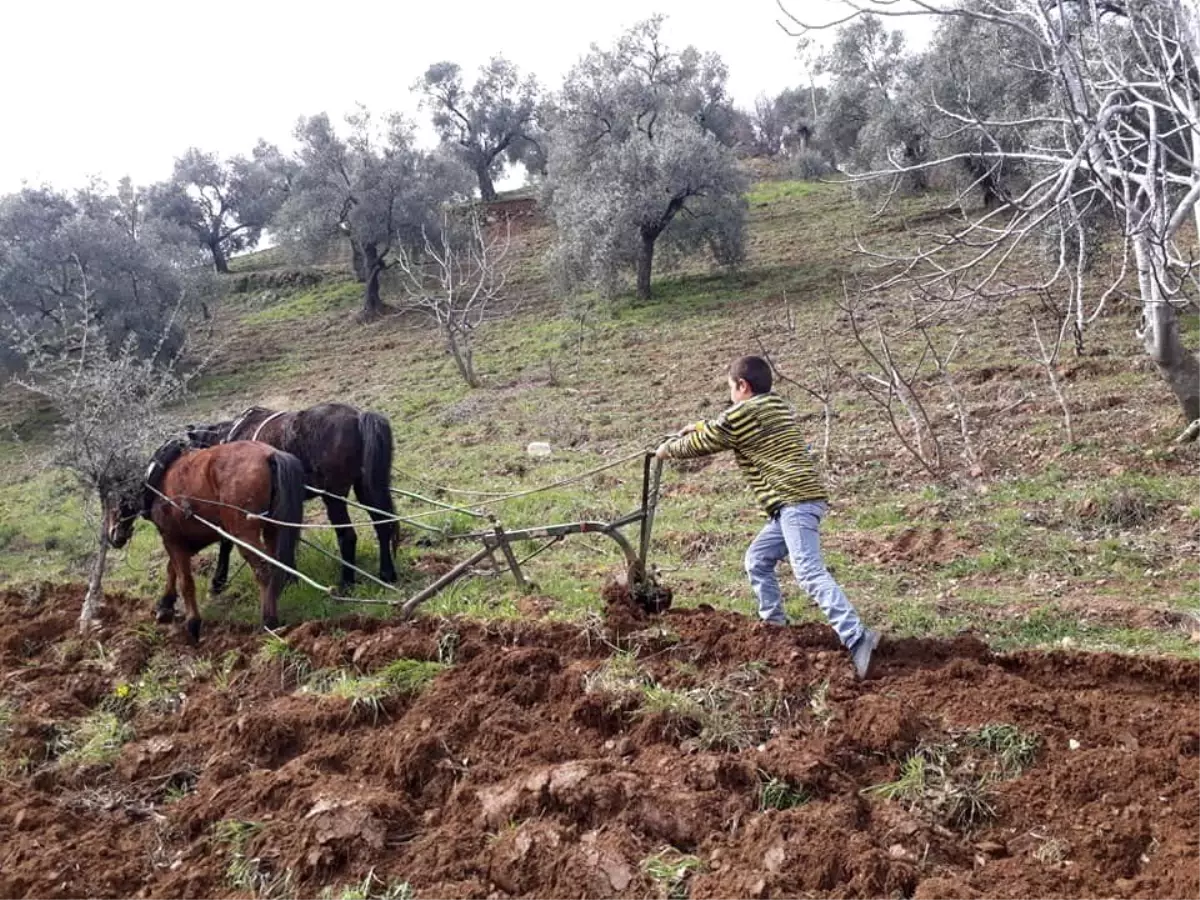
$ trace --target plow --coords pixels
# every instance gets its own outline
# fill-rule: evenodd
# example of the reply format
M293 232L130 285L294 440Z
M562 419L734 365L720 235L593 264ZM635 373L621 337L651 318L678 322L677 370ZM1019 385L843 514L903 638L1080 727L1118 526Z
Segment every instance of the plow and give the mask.
M604 535L616 544L625 563L616 581L633 602L649 613L660 613L670 606L672 592L660 583L650 558L654 520L659 500L663 465L652 453L641 451L584 472L535 488L506 494L463 491L454 492L488 498L472 506L458 505L412 491L390 487L392 494L431 507L431 511L407 516L381 510L343 497L345 503L370 513L376 523L382 519L414 527L447 542L476 544L476 548L429 584L410 595L357 566L344 563L360 575L394 595L390 597L356 597L341 595L333 588L281 563L210 521L190 513L229 542L248 549L269 564L281 569L338 602L397 606L403 619L410 619L421 605L477 571L486 562L491 572L507 572L522 591L532 587L522 566L573 534ZM641 464L640 502L637 508L610 520L581 520L507 529L491 508L521 497L584 481L637 458ZM462 533L446 531L421 520L423 516L449 512L467 516L487 525ZM251 519L306 530L328 530L360 527L354 523L285 523L248 510L241 510ZM537 548L518 559L517 544L539 541ZM338 558L315 542L301 538L302 544L333 559ZM176 507L180 498L170 498L151 487L149 489ZM314 497L328 493L312 486L305 487ZM448 492L452 489L438 487L437 492ZM636 529L636 535L627 534L626 529Z

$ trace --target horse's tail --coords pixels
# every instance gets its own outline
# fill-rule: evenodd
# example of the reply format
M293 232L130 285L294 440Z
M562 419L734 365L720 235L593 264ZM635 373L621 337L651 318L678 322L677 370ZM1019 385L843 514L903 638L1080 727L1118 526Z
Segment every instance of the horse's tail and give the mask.
M364 411L358 415L359 430L363 445L363 463L360 484L367 497L361 498L366 504L389 513L394 511L390 488L393 447L393 434L388 419L379 413Z
M269 515L274 520L298 524L303 520L303 507L305 496L305 477L303 463L292 454L277 450L269 457L272 480L272 488ZM300 528L292 526L277 525L274 552L275 559L292 569L296 569L296 550L300 535ZM293 576L278 567L272 567L272 587L280 591L293 580Z

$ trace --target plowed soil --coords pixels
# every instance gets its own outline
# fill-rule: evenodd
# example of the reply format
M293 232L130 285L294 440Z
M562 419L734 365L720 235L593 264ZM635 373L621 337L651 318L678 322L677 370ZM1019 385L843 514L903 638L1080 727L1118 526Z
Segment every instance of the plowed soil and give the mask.
M382 882L408 881L417 897L877 897L1193 897L1199 894L1200 665L1195 662L1098 654L993 654L979 641L884 640L873 677L859 684L829 628L774 628L713 610L673 610L654 620L625 608L583 624L422 619L410 625L363 619L306 623L284 633L295 654L267 660L262 635L250 629L211 623L197 648L187 647L176 630L150 626L151 600L110 595L97 631L81 639L75 629L81 590L52 588L0 595L0 897L334 895L372 872ZM400 658L451 662L422 692L370 706L301 689L307 670L377 671ZM115 710L128 738L108 761L82 761L63 750L62 734L97 709ZM982 727L1012 725L1037 742L1023 768L1008 769L975 742ZM925 760L924 784L913 793L879 788L912 771L914 758ZM153 694L147 684L166 673L171 689ZM960 802L967 784L977 785L976 805ZM768 788L787 785L786 803Z

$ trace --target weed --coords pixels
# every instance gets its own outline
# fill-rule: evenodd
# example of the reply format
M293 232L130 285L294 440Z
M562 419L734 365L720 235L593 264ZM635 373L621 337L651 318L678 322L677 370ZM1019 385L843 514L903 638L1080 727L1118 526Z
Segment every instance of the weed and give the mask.
M1067 858L1070 848L1066 842L1055 838L1044 838L1037 848L1033 852L1033 858L1046 865L1059 865Z
M437 649L438 662L443 665L454 665L460 638L459 632L453 630L449 630L439 633Z
M795 785L783 779L772 777L760 770L759 774L760 782L758 797L758 809L764 811L769 809L782 810L790 809L807 803L810 798L804 787L800 785Z
M285 688L288 681L298 682L304 679L311 671L311 661L305 653L289 644L283 637L270 633L264 639L257 658L267 665L278 665L282 684Z
M325 888L320 895L321 900L412 900L415 895L411 885L406 881L385 880L375 875L372 868L362 881L356 884L346 885L336 892L331 888Z
M313 674L302 689L307 692L349 700L351 712L370 715L373 721L386 711L386 702L393 697L419 694L445 666L440 663L408 659L400 659L371 675L357 676L345 670L321 671Z
M226 882L236 890L249 892L252 897L267 900L295 896L294 877L290 871L273 872L268 862L260 857L251 857L248 853L248 844L263 831L265 826L259 822L229 819L217 822L213 827L214 840L227 848L228 860L226 868Z
M966 736L967 743L997 756L1002 777L1014 777L1018 775L1033 762L1041 745L1041 741L1038 735L1023 731L1015 725L999 723L992 723L984 726Z
M15 715L15 709L9 700L5 698L0 700L0 748L4 747L11 732L12 722Z
M61 765L66 766L107 764L117 757L122 745L133 738L133 729L112 712L98 710L57 734L52 740L52 748Z
M833 712L828 703L828 693L830 686L830 681L827 677L818 682L810 685L808 698L809 706L816 720L824 729L828 729L833 717Z
M641 868L646 875L659 884L663 893L668 900L681 900L689 894L688 881L693 874L703 870L703 862L696 856L683 854L671 847L668 847L642 861Z
M859 793L876 795L888 800L906 801L913 805L924 793L927 785L926 770L926 762L924 756L915 752L903 764L900 777L894 781L878 784L863 789Z
M583 681L585 693L600 693L621 694L637 690L648 684L650 679L641 669L635 651L619 650L607 659L602 665L585 676Z

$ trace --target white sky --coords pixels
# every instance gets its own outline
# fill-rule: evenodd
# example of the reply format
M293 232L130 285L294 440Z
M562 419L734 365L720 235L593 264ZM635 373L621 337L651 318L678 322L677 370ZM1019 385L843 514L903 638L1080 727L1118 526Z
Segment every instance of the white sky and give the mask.
M451 60L462 66L468 76L491 55L500 52L552 90L593 41L605 47L629 26L657 11L667 15L665 38L673 49L692 44L702 51L718 51L730 69L729 90L737 103L748 106L759 92L774 93L802 79L794 42L775 24L781 16L774 0L623 0L492 2L473 0L345 0L319 3L273 0L58 0L0 0L0 116L5 138L0 144L0 194L20 188L22 182L72 188L96 174L113 184L125 174L141 185L168 177L173 159L191 145L227 155L248 151L260 136L289 150L291 130L298 116L327 111L337 121L359 101L375 112L399 110L422 123L409 87L434 61ZM790 0L786 6L796 14L829 20L838 10L829 0Z

